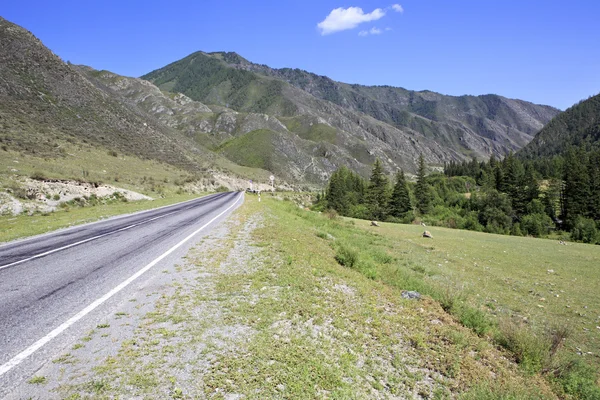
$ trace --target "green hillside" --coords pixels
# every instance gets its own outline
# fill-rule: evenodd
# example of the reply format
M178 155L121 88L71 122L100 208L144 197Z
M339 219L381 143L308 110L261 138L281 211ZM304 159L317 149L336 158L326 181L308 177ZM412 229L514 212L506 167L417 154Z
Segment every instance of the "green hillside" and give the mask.
M265 78L251 72L239 69L229 68L225 60L240 62L239 58L223 57L221 53L212 56L202 52L196 52L159 70L155 71L141 77L152 82L163 90L182 93L195 100L210 104L217 104L227 106L239 111L266 113L280 115L293 115L296 110L295 106L282 95L284 83L278 80Z
M275 156L273 139L277 133L267 130L256 130L237 138L231 140L222 145L218 150L222 154L236 163L243 166L263 169L273 171L275 165L273 161Z
M563 154L571 146L578 147L582 146L589 150L600 148L600 94L580 102L554 118L541 130L536 135L533 140L518 153L521 156L528 158L545 157Z

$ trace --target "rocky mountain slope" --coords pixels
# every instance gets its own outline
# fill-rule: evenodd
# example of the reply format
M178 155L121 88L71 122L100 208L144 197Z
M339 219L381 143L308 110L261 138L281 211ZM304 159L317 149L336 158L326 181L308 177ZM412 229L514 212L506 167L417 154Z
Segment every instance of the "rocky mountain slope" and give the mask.
M529 158L542 157L557 155L564 153L569 146L585 146L588 150L600 148L600 93L573 106L553 119L541 130L537 134L532 141L519 152L518 155Z
M28 31L0 17L0 113L0 141L4 150L13 150L44 157L64 157L61 144L66 141L70 143L82 142L124 153L168 163L189 170L195 170L209 164L214 157L212 153L193 142L177 131L166 126L135 107L130 106L95 86L73 66L65 62L55 55Z
M501 155L517 150L529 142L535 133L560 111L556 109L494 95L476 96L447 96L428 91L417 92L388 86L375 87L345 84L298 69L276 69L251 63L235 53L210 53L196 52L183 59L141 77L154 83L163 90L183 93L195 100L227 106L239 111L267 113L278 117L319 116L339 131L348 130L350 125L357 125L386 144L395 152L409 149L400 145L404 142L417 142L431 151L423 151L430 163L462 159L472 156L487 158L492 154ZM351 134L357 135L356 126L352 126ZM414 169L414 161L404 163Z
M117 97L151 115L162 123L183 132L198 143L241 165L270 171L278 177L290 182L323 183L339 165L347 165L367 176L376 157L383 160L390 172L402 168L411 170L418 154L426 154L430 163L442 163L444 154L443 148L434 142L425 147L426 137L415 131L411 137L403 136L399 130L366 115L357 116L333 103L317 99L303 91L288 85L285 89L291 91L290 96L295 98L300 114L293 116L275 116L259 112L239 111L216 105L207 106L180 93L163 91L145 80L120 76L107 71L96 71L88 67L77 67L97 86L109 91L112 97Z

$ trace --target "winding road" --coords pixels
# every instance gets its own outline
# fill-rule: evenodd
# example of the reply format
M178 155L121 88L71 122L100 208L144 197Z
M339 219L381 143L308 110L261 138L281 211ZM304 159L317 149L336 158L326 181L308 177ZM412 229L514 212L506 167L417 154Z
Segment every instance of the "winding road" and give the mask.
M159 273L162 267L178 262L188 249L213 227L220 222L243 201L243 193L229 193L215 194L170 206L105 220L13 242L0 246L0 399L15 386L27 379L64 346L90 328L105 314L111 302L122 301L128 293L135 291L141 277Z

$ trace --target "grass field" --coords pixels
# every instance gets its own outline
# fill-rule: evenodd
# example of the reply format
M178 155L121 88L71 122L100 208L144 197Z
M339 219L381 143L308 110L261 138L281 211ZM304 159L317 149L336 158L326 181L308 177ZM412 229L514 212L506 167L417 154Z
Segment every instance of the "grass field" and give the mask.
M512 351L514 359L520 363L524 373L533 374L542 372L551 382L556 382L557 393L570 392L581 398L599 398L598 375L600 362L600 246L570 243L563 245L554 240L515 237L433 227L424 228L419 225L382 224L378 227L371 226L369 221L336 218L330 221L323 215L294 210L301 218L311 222L319 230L318 235L323 238L335 237L334 248L339 262L361 272L368 277L400 289L420 291L431 296L456 318L482 337L487 337L496 345L502 345ZM431 231L435 239L424 238L421 234L425 228ZM570 368L581 372L568 372Z
M401 255L400 263L424 276L426 280L438 282L451 282L472 305L487 312L495 318L511 315L526 321L536 330L559 325L568 325L571 331L565 347L573 353L581 353L595 364L600 365L600 307L600 246L572 243L561 245L555 240L516 237L434 227L426 227L434 236L433 240L421 237L424 227L412 225L382 224L381 228L370 227L368 221L356 220L356 227L373 232L385 238L387 247L393 255Z

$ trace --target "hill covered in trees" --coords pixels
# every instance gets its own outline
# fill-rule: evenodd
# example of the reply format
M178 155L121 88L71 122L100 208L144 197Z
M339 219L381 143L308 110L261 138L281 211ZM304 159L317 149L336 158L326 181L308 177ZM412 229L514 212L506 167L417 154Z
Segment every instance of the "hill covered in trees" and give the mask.
M543 157L545 158L565 154L569 147L582 147L587 150L600 149L600 94L599 94L582 101L553 118L546 126L537 133L531 142L518 152L518 156L522 158L531 159Z

